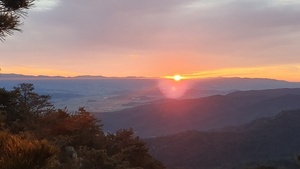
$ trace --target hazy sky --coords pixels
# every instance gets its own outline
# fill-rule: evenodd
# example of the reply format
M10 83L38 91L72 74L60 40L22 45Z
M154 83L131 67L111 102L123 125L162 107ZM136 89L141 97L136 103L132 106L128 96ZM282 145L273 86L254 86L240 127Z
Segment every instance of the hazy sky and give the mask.
M117 76L144 76L153 77L180 74L191 77L232 76L249 77L261 77L300 81L300 5L299 0L148 0L38 0L35 9L29 10L28 16L24 21L22 33L16 32L13 36L6 38L5 42L0 44L0 65L3 73L12 73L74 76L87 74L92 75Z

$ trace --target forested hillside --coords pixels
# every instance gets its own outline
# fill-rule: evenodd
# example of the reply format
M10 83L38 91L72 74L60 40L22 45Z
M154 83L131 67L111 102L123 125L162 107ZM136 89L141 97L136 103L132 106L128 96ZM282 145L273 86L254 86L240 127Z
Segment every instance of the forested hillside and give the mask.
M284 111L273 117L260 119L254 121L246 125L229 128L223 131L202 132L196 131L189 131L174 135L146 140L152 154L171 168L197 169L201 168L210 169L219 168L226 169L230 169L234 168L241 169L258 165L273 166L274 168L278 168L282 167L288 169L295 169L300 167L297 164L297 156L300 152L300 110L295 110L293 111Z
M161 169L165 168L160 162L156 160L148 153L148 149L143 141L137 137L133 135L135 133L130 129L122 129L114 133L103 133L101 121L98 120L83 108L79 108L77 112L73 113L68 112L67 109L57 109L49 102L50 96L44 95L40 95L34 92L34 86L31 84L21 84L10 91L0 88L0 169L37 169L41 168L46 169L97 169L101 168L110 169Z

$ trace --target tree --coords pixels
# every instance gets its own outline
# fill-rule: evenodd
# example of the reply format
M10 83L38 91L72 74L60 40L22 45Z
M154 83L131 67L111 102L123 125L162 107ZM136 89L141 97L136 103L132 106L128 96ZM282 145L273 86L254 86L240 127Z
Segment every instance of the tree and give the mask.
M2 42L7 35L12 35L13 33L13 31L21 31L19 27L21 25L20 18L26 16L26 11L33 5L33 1L35 0L0 0L0 39Z
M14 103L15 98L16 100L16 96L14 92L5 90L6 89L2 88L0 90L0 113L2 117L2 118L7 125L9 125L11 124L19 118L19 116L17 113L16 109L16 105Z
M118 131L117 130L116 134L111 134L109 133L106 137L106 150L108 155L117 159L120 161L127 161L130 168L156 169L165 169L165 168L162 163L153 158L149 153L148 149L145 144L139 137L135 136L134 137L134 133L132 129L122 129Z
M24 117L23 117L25 121L40 115L44 114L48 111L53 109L54 108L52 104L50 102L51 97L48 95L40 95L34 92L34 84L23 83L18 86L19 87L14 87L13 93L15 94L15 98L14 102L16 105L17 110L20 114L24 113Z
M34 88L33 84L22 83L11 91L7 91L4 89L0 89L0 110L3 117L4 115L7 126L10 126L10 129L14 128L14 132L17 133L23 130L24 127L29 127L29 125L34 124L38 117L39 117L54 109L54 106L50 102L50 96L46 95L40 95L34 92ZM11 125L15 123L17 125Z
M58 141L60 145L64 147L70 145L76 148L80 146L86 146L94 148L99 148L104 147L100 144L103 144L101 140L104 140L104 134L102 130L102 124L100 124L100 120L96 119L92 114L88 112L83 108L79 108L79 110L73 114L65 110L59 109L55 111L52 111L40 117L38 122L36 123L37 135L43 138L50 139L48 140L54 139L58 139L53 141Z

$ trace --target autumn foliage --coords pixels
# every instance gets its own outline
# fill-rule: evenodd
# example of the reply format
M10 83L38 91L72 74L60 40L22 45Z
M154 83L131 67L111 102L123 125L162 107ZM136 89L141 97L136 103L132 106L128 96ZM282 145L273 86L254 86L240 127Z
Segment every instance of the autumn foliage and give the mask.
M46 166L47 162L57 151L56 147L55 147L45 140L30 139L20 135L13 135L7 132L2 131L0 134L0 147L1 151L0 156L0 164L1 168L8 169L30 169L41 168Z
M79 108L77 112L70 112L66 109L56 109L50 102L50 96L40 95L34 92L34 86L31 84L21 84L10 91L0 88L0 147L1 151L0 158L0 166L5 169L35 169L39 168L50 169L86 169L96 169L100 168L111 169L164 169L165 167L148 153L148 149L143 141L137 137L131 129L122 129L116 133L103 133L101 121L97 119L83 108Z

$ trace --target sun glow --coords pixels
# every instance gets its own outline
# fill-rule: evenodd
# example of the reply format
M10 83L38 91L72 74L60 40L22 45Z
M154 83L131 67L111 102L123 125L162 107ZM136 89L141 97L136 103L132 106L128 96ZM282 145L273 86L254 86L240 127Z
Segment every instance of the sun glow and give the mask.
M179 75L175 75L174 77L173 75L173 79L176 81L179 81L183 78Z
M162 94L167 98L175 99L182 98L183 98L186 92L189 88L191 84L190 81L186 80L185 76L183 76L176 74L178 75L168 76L167 76L159 81L158 86Z

